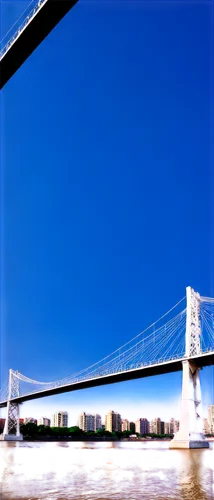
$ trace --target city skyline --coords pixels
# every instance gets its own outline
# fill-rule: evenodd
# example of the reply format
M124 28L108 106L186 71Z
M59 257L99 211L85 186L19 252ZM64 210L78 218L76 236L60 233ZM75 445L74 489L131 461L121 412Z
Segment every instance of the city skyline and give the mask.
M134 411L131 409L123 407L122 409L114 406L115 410L126 418L130 420L139 418L145 415L149 415L149 419L158 414L163 418L163 417L167 418L167 415L175 415L175 418L179 418L179 404L178 407L178 411L170 412L170 408L166 409L166 405L163 404L163 408L158 412L158 408L156 406L154 409L144 406L144 410L140 407L135 409ZM25 408L20 407L20 417L23 418L34 414L36 419L44 415L51 419L52 412L59 411L63 408L63 404L57 405L45 406L37 405L34 403L30 402L25 404ZM72 425L76 425L76 422L80 413L84 411L87 413L93 414L97 412L101 415L103 420L105 414L113 405L109 405L102 406L98 410L98 405L92 406L89 404L83 407L77 406L79 407L68 406L68 403L66 406L69 415L69 419L71 419ZM0 410L0 416L4 416L5 412L6 411Z
M42 415L39 411L35 412L32 405L32 412L26 411L26 416L20 411L20 418L34 418L38 420L40 418L47 418L51 420L51 415L55 414L59 412L64 412L68 414L68 426L78 425L79 418L80 414L84 413L91 415L100 415L102 419L103 424L105 420L105 415L111 410L107 407L101 411L96 407L93 411L92 407L85 408L84 410L79 408L74 411L73 407L70 411L68 408L65 410L53 408L50 414L45 407ZM158 416L163 422L169 422L172 418L175 420L179 420L179 413L178 415L167 413L155 413L150 410L149 412L143 412L139 410L138 413L132 413L130 409L130 411L124 410L122 411L118 409L114 408L113 412L120 414L122 419L123 420L127 419L130 423L131 421L135 422L141 418L147 418L149 422L153 420ZM205 410L202 419L208 419L209 415L208 409L212 406L213 424L214 426L214 404L210 403L208 407Z
M164 421L161 417L156 417L150 420L145 417L139 417L136 421L131 421L123 417L120 413L110 410L105 414L104 420L98 413L91 414L85 411L80 414L76 423L77 426L82 430L86 432L96 431L103 428L111 432L116 431L132 431L133 433L144 434L152 433L157 434L174 434L179 431L180 421L172 417L168 421ZM45 417L39 417L37 421L33 416L18 419L20 424L33 423L37 425L43 425L53 427L73 427L69 422L69 413L66 411L60 410L62 411L55 411L51 418ZM203 418L203 432L206 434L210 433L214 435L214 404L211 404L207 410L207 414L206 418ZM4 428L5 419L0 418L0 428Z

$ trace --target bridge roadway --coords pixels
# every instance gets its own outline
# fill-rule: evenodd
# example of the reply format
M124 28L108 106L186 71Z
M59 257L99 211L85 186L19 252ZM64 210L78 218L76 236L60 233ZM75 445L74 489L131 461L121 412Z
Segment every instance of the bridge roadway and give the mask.
M90 379L82 380L78 382L70 383L66 385L54 387L50 389L46 389L33 393L28 394L11 399L12 401L20 404L27 401L57 394L83 389L104 385L130 380L151 376L164 374L172 372L182 371L182 362L188 358L179 358L152 365L131 369L127 371L123 371L116 373L95 377ZM188 359L194 364L201 369L206 366L214 365L214 350ZM6 407L8 401L2 401L0 404L0 408Z
M61 20L77 2L79 0L47 0L47 1L23 29L14 42L3 56L0 62L0 90L20 67L31 54ZM60 57L60 51L56 56L56 68L57 66L57 57Z

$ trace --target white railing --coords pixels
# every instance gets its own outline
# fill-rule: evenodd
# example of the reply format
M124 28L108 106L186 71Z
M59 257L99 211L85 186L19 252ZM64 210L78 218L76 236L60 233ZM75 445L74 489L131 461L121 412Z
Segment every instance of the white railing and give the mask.
M38 0L31 9L26 16L26 11L30 6L32 3L32 1L28 7L21 15L15 23L1 40L0 45L4 42L3 48L1 48L0 53L0 60L2 59L21 34L27 26L32 20L38 12L48 0ZM14 34L12 36L11 33L12 29L16 27L18 24L18 26L15 30ZM19 24L20 20L23 16L25 14L24 20ZM8 42L7 39L8 35L10 34Z
M79 382L87 380L91 380L98 377L102 377L106 375L112 375L126 371L128 371L139 368L144 367L151 366L155 364L159 364L164 363L178 359L182 359L181 360L185 358L185 354L182 355L178 354L176 355L166 359L162 358L155 361L155 360L148 362L132 364L132 366L117 367L117 368L113 370L109 369L102 372L93 373L93 374L84 375L84 377L75 378L75 379L69 381L68 384L64 383L63 385L53 384L53 386L49 388L50 390L55 388L59 388L64 386L66 385L75 384ZM20 397L29 395L40 392L38 389L34 389L36 390L24 394L20 394ZM202 352L200 353L202 354L210 352L214 352L214 346L208 348ZM48 390L48 387L45 387L41 392Z

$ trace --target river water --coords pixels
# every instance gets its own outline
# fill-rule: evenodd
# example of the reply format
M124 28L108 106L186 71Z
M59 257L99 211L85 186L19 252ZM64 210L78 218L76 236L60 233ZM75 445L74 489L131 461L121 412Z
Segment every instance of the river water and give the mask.
M0 448L1 500L127 500L181 500L214 500L214 443L210 443L210 449L194 450L168 450L169 442L144 442L139 442L42 442L24 442L16 443L0 442Z

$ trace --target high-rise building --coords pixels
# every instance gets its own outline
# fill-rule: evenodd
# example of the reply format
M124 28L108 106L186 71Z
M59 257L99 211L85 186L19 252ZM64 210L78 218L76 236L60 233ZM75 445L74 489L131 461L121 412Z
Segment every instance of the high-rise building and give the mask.
M140 429L140 425L141 419L138 419L135 423L135 432L141 434Z
M175 419L174 432L175 433L177 433L179 430L180 425L180 421L176 420Z
M87 413L84 411L79 414L79 428L86 432L95 432L102 426L102 422L101 415L100 416L97 412L95 415L91 415L90 413Z
M95 421L94 415L87 415L87 431L92 432L94 432L94 419Z
M132 434L135 434L136 430L135 427L135 423L134 422L130 422L130 432L131 430Z
M171 418L169 424L169 434L174 434L178 432L179 428L179 421L174 419L175 418Z
M157 418L153 419L150 423L150 433L157 434L161 434L161 420L160 418Z
M214 434L214 405L210 405L208 411L208 417L209 429L209 433Z
M174 419L175 418L171 418L170 421L171 422L164 422L163 429L164 432L161 433L168 434L174 434L178 432L179 430L179 421Z
M135 424L135 432L140 434L141 435L145 435L149 433L149 423L147 419L145 418L141 418L137 420Z
M203 418L203 430L204 434L209 434L209 427L208 420L207 418Z
M97 430L102 428L102 424L101 417L99 414L95 414L94 417L94 431L98 431Z
M50 419L49 419L46 417L40 417L38 420L38 425L50 426Z
M67 427L68 425L68 413L63 411L59 411L61 412L56 412L51 418L51 427Z
M35 419L32 417L27 417L25 418L24 419L24 424L31 423L33 423L37 425L37 419Z
M169 430L169 422L164 422L164 434L169 434L170 433Z
M79 428L86 432L90 431L94 431L95 425L95 416L90 414L86 414L84 411L79 417Z
M122 422L122 429L123 433L125 431L129 431L130 429L130 424L128 420L127 419L123 419Z
M121 415L113 411L109 411L107 415L105 417L105 429L110 432L117 432L121 431Z
M86 413L84 412L80 414L79 418L78 425L81 430L86 431Z

